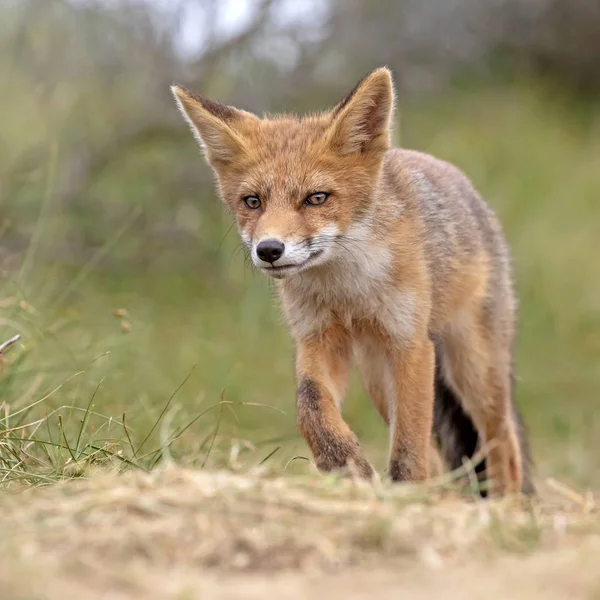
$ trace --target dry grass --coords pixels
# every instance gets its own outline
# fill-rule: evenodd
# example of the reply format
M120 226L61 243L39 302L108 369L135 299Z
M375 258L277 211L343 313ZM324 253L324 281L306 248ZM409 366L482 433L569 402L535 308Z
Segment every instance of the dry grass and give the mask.
M485 502L459 496L446 485L369 487L333 478L270 476L267 472L242 475L223 472L210 473L171 467L150 474L97 472L88 478L4 493L0 499L0 524L3 565L0 569L0 585L6 598L240 598L299 598L315 594L349 598L387 597L406 589L416 598L441 591L448 597L452 586L478 597L491 587L497 591L492 597L558 597L568 587L570 597L590 598L600 587L597 565L600 558L600 519L592 495L584 496L551 482L543 485L541 499L530 505L511 500Z

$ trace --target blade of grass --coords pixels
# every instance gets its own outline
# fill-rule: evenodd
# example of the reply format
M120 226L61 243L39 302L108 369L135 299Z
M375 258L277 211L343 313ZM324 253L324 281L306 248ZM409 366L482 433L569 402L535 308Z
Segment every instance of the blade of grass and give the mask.
M176 395L189 379L193 373L196 367L194 364L189 374L185 378L179 385L170 397L165 405L158 418L140 445L137 449L134 454L134 458L136 458L139 452L151 436L161 420L168 409L172 401Z
M138 462L131 460L126 457L102 447L100 447L90 444L89 447L93 449L103 453L120 461L128 465L146 472L148 471Z
M73 461L76 463L78 462L77 459L73 453L67 439L62 416L61 414L58 418L59 425L65 445Z
M13 481L22 479L33 480L40 480L49 483L55 483L57 479L46 476L39 473L31 473L23 471L20 471L18 476L13 477L3 480L6 481ZM12 469L8 469L0 468L0 472L4 472L9 474L14 472Z
M224 394L224 390L222 390L221 395L221 402L219 402L219 413L213 435L210 442L206 455L201 465L201 469L204 469L207 461L212 451L220 426L222 415L222 409Z
M139 457L140 461L150 456L155 455L150 468L154 467L160 458L160 454L164 447L169 447L173 443L188 429L201 418L211 411L224 405L243 405L256 406L276 410L283 412L276 407L258 403L242 402L238 402L222 400L212 405L197 415L188 423L179 430L171 439L166 446L162 446L151 451ZM283 440L290 439L288 435L287 437L275 438L269 442L268 441L262 442L263 445L269 443L275 443ZM207 436L206 441L211 437Z
M0 355L6 350L16 343L21 337L20 333L16 335L1 344L0 345Z
M79 371L69 377L52 390L47 394L38 400L27 406L19 410L12 413L10 418L14 418L15 416L24 412L28 412L35 406L45 401L58 391L67 383L76 377L83 374L85 371Z
M285 465L283 470L286 471L287 469L294 461L299 460L303 460L309 462L311 462L309 458L299 455L292 457Z
M30 427L34 427L42 423L47 417L44 417L36 421L1 431L0 432L0 436L3 436L7 434L26 429Z
M281 446L278 446L272 451L264 458L258 463L258 466L260 466L264 464L281 449Z
M197 415L188 423L179 430L170 440L167 445L170 446L174 442L188 429L196 422L202 417L208 413L221 405L221 402L217 402L206 409ZM153 454L162 450L162 446L144 455L139 459L141 459Z
M87 406L86 411L81 421L81 426L79 429L75 447L75 454L79 454L79 448L83 431L88 421L92 404L96 396L98 391L104 380L104 378L102 378L97 385L93 392L89 402Z
M126 415L125 411L122 416L122 421L121 423L126 437L131 449L133 457L136 453L129 432L125 423L125 413Z

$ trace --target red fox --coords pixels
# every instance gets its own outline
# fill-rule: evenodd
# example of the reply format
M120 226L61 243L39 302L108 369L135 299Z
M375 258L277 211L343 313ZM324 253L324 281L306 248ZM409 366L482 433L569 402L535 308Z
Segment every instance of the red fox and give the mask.
M341 409L352 358L356 358L368 395L390 430L388 474L393 481L420 481L428 478L435 438L447 467L455 469L481 451L486 457L475 470L491 494L533 493L527 441L521 417L512 399L512 363L516 308L508 249L496 217L461 170L447 163L417 151L391 148L391 127L395 98L392 76L388 68L378 68L362 79L350 93L329 112L301 117L289 115L262 118L173 85L173 94L216 175L220 196L233 216L255 266L275 281L296 346L297 422L320 471L348 470L370 480L375 472L361 451L358 439L342 418Z

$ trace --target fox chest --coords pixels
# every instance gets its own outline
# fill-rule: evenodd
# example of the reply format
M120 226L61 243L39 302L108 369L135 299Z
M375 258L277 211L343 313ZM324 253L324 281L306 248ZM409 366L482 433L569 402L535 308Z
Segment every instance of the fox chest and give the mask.
M332 326L342 326L355 337L360 337L360 333L366 329L382 330L396 341L410 340L414 333L417 316L417 302L415 296L409 291L393 286L389 282L365 281L353 277L339 278L332 277L315 280L304 277L297 285L287 286L281 295L284 313L295 339L300 340L313 335L322 333Z

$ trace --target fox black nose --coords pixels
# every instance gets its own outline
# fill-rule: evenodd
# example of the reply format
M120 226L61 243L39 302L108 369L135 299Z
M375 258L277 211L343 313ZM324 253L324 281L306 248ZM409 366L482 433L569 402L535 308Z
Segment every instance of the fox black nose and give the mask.
M283 243L276 239L268 239L260 242L257 246L256 251L259 258L265 262L273 263L280 259L284 253L285 247Z

